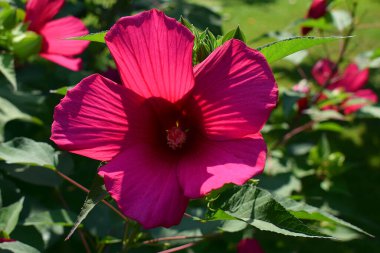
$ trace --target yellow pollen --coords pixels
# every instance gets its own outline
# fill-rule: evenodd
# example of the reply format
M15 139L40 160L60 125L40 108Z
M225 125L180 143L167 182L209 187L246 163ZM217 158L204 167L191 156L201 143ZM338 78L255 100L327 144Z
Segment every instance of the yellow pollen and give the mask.
M175 150L182 147L186 140L186 134L179 126L179 124L175 124L177 125L173 127L168 130L166 130L167 134L167 143L171 149Z

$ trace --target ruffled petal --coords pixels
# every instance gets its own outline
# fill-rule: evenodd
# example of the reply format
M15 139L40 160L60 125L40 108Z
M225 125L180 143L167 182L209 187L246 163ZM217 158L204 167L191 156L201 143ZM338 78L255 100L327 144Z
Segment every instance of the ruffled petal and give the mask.
M192 52L194 36L189 30L174 19L169 18L162 13L156 10L150 10L134 16L121 18L110 30L106 36L106 42L117 65L124 85L145 98L154 97L160 97L169 101L174 102L182 98L193 86Z
M363 107L368 105L377 103L378 101L378 97L376 93L369 89L363 89L355 92L351 98L350 98L342 104L342 107L345 114L350 114L355 112Z
M76 58L65 56L60 55L56 54L52 54L40 53L40 56L45 59L49 61L53 62L61 66L71 70L73 71L77 71L81 70L82 66L82 59L80 58Z
M162 155L150 145L145 145L140 143L125 150L104 166L100 168L99 175L103 176L106 188L124 214L129 217L141 223L146 229L160 226L169 227L178 224L181 220L188 203L188 198L184 197L183 192L177 180L175 161Z
M343 87L346 91L353 92L357 91L358 90L364 86L368 81L369 75L369 70L367 69L360 70L357 64L352 63L348 65L340 79L333 85L332 84L332 88L341 87Z
M143 114L133 119L133 113L137 114L142 113L138 110L141 99L123 87L99 75L95 74L84 79L72 89L67 94L55 108L51 139L62 149L94 159L104 161L108 161L118 154L125 145L129 145L139 138L137 132L133 132L131 122L136 125L135 129L140 128L138 117L144 117Z
M28 0L26 6L26 12L25 21L30 23L28 29L34 31L39 32L40 29L50 20L57 14L64 4L64 0Z
M204 61L195 67L195 85L188 104L189 110L192 115L200 121L199 125L203 126L203 130L208 137L214 139L224 139L239 138L249 134L257 133L264 125L277 102L278 90L274 77L263 55L259 52L249 48L242 42L238 40L230 40L216 50Z
M225 184L230 183L241 185L254 176L259 174L264 170L267 149L264 140L260 134L256 134L245 138L228 141L215 141L203 140L198 147L181 158L178 165L178 171L180 183L184 190L185 197L196 198L201 197L213 190L221 187Z
M79 18L69 16L63 18L57 19L49 22L39 31L43 38L43 46L41 51L42 53L62 55L65 56L74 56L82 53L86 49L90 42L81 40L73 40L67 39L72 37L81 36L88 34L88 30Z

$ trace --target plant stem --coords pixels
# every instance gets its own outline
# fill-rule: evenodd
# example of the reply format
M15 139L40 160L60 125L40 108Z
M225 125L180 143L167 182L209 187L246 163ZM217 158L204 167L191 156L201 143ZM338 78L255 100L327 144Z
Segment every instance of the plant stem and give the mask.
M204 238L206 236L173 236L171 237L167 237L157 238L149 240L143 241L142 244L152 244L163 241L183 240L190 239Z
M62 177L62 178L78 188L87 193L88 193L91 191L85 187L69 177L61 172L57 170L55 170L58 176ZM103 199L101 202L103 203L113 211L120 216L123 220L128 221L129 221L129 219L110 203Z
M162 251L157 252L159 253L168 253L175 252L191 247L195 245L195 243L187 243L189 244L185 244L177 247Z

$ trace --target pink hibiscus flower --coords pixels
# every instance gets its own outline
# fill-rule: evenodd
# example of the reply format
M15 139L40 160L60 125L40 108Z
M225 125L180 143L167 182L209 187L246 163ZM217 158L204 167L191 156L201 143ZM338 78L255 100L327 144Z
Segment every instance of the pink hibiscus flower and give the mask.
M42 45L40 53L41 57L71 70L76 71L81 70L82 60L79 58L75 58L75 56L80 54L86 49L89 44L89 41L71 40L67 40L67 38L89 34L87 29L80 19L70 16L53 20L51 19L57 14L64 4L64 0L28 0L26 7L26 13L25 22L29 24L28 30L33 31L40 35L42 38Z
M237 252L240 253L264 253L264 252L257 240L253 239L244 239L240 241L237 247Z
M161 226L169 227L180 222L190 198L198 198L228 183L242 184L263 171L266 155L266 144L259 132L267 120L277 101L278 92L274 77L262 53L249 48L240 40L231 40L215 50L207 59L193 68L192 64L193 34L185 27L173 19L156 10L150 10L134 16L121 18L108 32L105 39L117 66L121 79L121 86L98 74L85 78L69 92L55 109L51 139L61 148L77 154L109 162L98 170L104 181L107 189L125 215L138 221L146 228Z
M313 0L312 4L311 5L305 18L310 19L317 19L324 16L326 14L327 10L327 0ZM301 30L301 34L304 36L308 34L314 28L308 27L302 27Z
M333 70L336 68L334 63L326 59L322 59L317 62L314 66L312 70L312 75L319 85L324 85L327 80L331 78L331 82L326 88L330 90L341 89L346 92L352 93L352 96L343 102L340 107L346 115L354 112L365 106L373 103L377 103L378 99L377 95L373 91L369 89L360 89L367 83L369 76L369 69L360 70L358 66L354 63L349 64L342 75Z

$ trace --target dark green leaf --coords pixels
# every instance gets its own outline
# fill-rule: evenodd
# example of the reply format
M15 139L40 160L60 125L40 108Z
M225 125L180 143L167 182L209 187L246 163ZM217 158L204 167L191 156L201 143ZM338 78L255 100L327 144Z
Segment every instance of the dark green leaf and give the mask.
M310 48L314 46L334 41L341 39L348 38L346 37L294 37L278 41L265 45L261 47L257 48L257 50L261 51L266 58L268 63L272 63L294 53L303 50Z
M11 7L9 7L1 10L0 11L0 29L2 28L8 30L13 28L16 24L16 9Z
M15 90L17 89L17 85L16 76L14 68L14 60L13 55L6 53L1 53L0 56L0 71L6 78L11 84L12 86Z
M95 42L105 43L105 36L108 31L103 31L101 32L95 33L91 33L87 35L75 37L68 38L68 39L73 40L83 40Z
M19 253L39 253L40 251L30 246L20 242L16 241L14 242L10 242L0 243L0 249L2 250L6 250L6 252Z
M8 234L8 235L13 231L17 224L19 219L19 215L23 207L24 198L21 198L19 201L10 205L9 206L0 208L0 232L2 231Z
M284 235L304 237L329 238L331 237L312 230L291 214L273 198L269 192L258 188L251 184L246 184L241 187L237 186L234 186L222 192L218 198L211 203L211 210L208 217L212 220L240 220L261 230L279 233Z
M95 206L107 196L107 192L105 188L103 180L100 176L96 175L92 185L88 194L75 223L69 234L67 236L65 240L67 240L70 238L77 228L90 212Z
M49 145L45 143L41 142L36 142L27 138L19 137L7 142L0 144L0 159L4 160L7 164L23 164L35 166L39 166L53 170L57 169L56 168L56 155L54 149Z
M332 223L343 226L361 233L369 236L374 237L372 235L366 232L360 228L345 221L334 216L329 213L312 206L305 203L296 201L291 199L279 198L278 201L283 206L295 216L300 219L306 220L323 221Z

